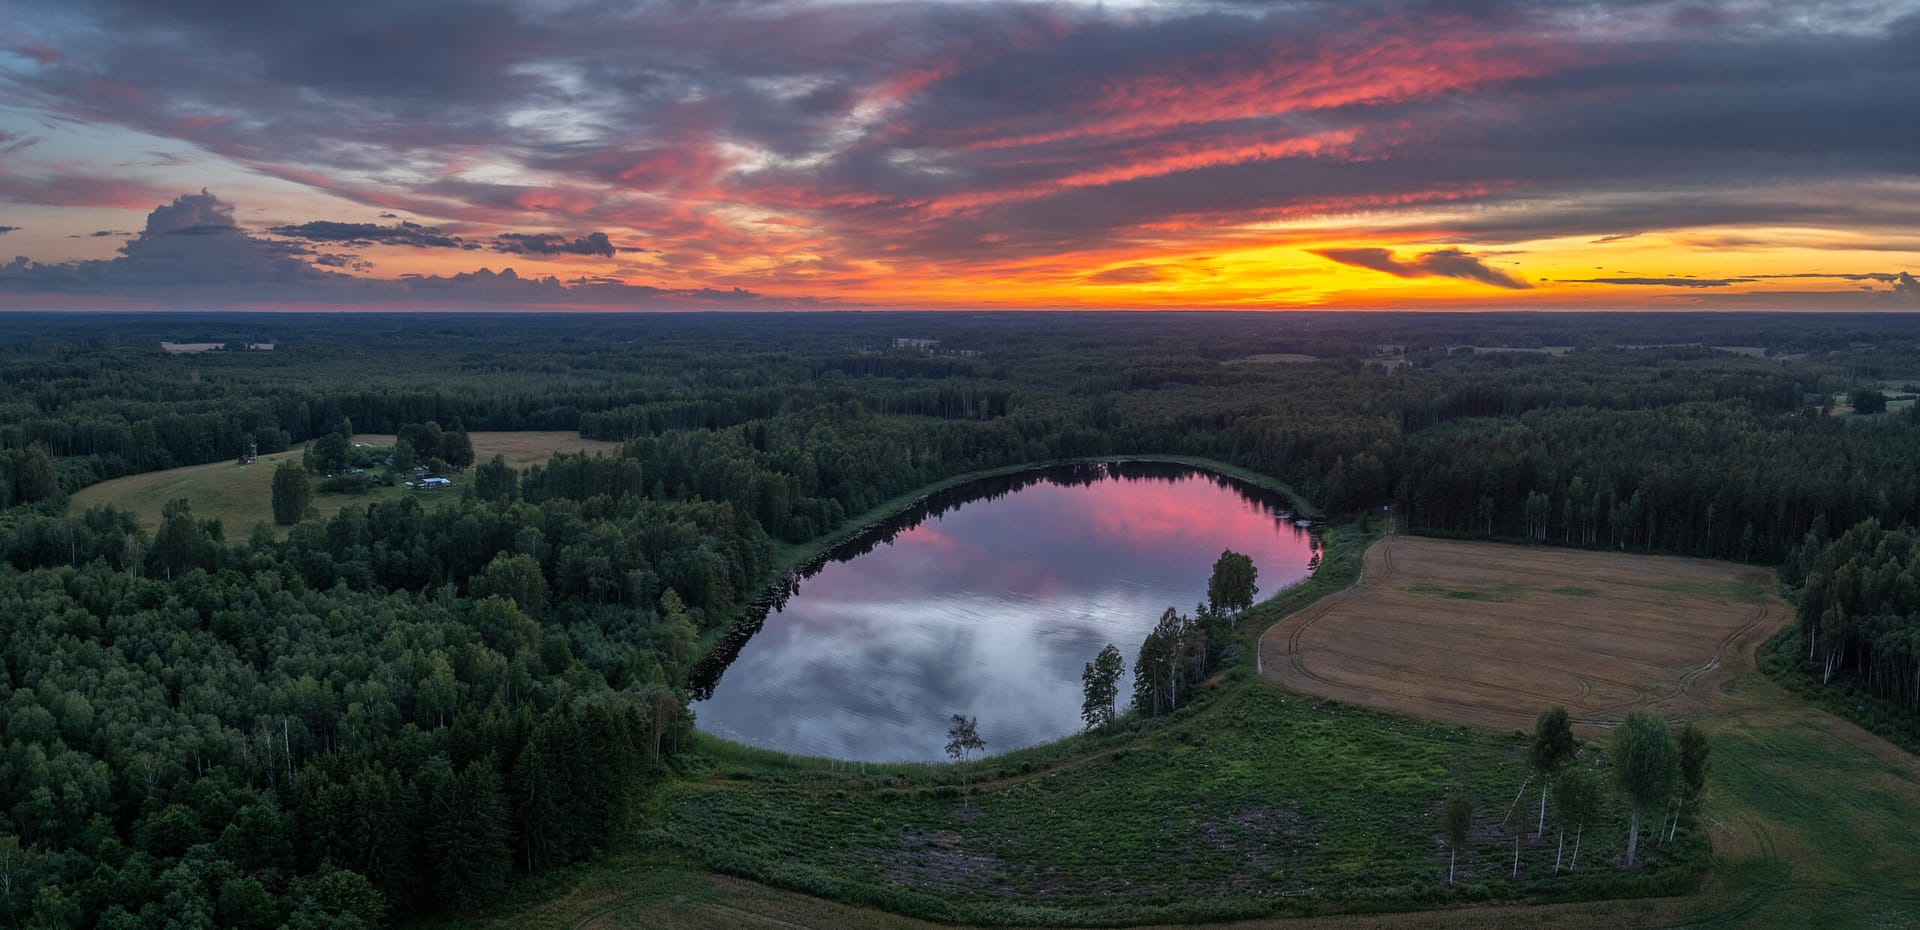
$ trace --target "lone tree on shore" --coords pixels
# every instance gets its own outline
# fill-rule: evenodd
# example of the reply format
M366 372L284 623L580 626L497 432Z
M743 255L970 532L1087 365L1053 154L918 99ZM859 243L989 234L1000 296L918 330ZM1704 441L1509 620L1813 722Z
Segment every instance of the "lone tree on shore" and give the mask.
M956 713L951 716L947 735L948 739L945 749L947 755L960 767L963 789L963 804L967 794L967 786L965 766L973 752L985 749L985 743L977 733L977 719Z
M305 469L291 462L284 462L275 469L272 481L271 504L275 522L281 525L291 525L298 522L309 506L313 497L312 483L308 473Z
M1627 799L1630 813L1630 827L1627 866L1635 865L1641 813L1662 809L1673 794L1680 775L1678 754L1665 721L1648 710L1631 711L1614 734L1610 752L1616 782Z
M1563 706L1551 706L1538 717L1529 755L1530 764L1541 780L1542 787L1536 835L1544 833L1549 783L1554 772L1574 754L1575 742L1570 726L1569 715Z
M1082 715L1087 729L1107 729L1114 723L1117 711L1118 682L1125 669L1123 656L1115 645L1107 644L1092 662L1087 663L1083 672L1083 685L1084 695Z
M1214 612L1229 615L1237 619L1241 612L1251 607L1258 592L1257 581L1257 570L1249 556L1228 550L1223 552L1214 565L1208 585L1208 606Z
M1450 850L1448 885L1454 884L1458 848L1469 838L1473 812L1472 801L1463 793L1455 793L1446 800L1442 813L1442 826L1448 837Z

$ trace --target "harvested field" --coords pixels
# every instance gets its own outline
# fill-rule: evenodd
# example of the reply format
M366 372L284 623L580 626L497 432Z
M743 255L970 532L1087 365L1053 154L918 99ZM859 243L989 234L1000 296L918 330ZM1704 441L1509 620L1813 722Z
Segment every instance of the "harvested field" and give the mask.
M1706 717L1718 691L1759 644L1792 616L1789 608L1769 593L1771 573L1755 567L1710 561L1394 536L1367 550L1362 582L1274 625L1260 640L1261 674L1292 690L1445 721L1503 729L1529 727L1543 707L1565 705L1578 726L1608 728L1636 708L1649 708L1672 720Z

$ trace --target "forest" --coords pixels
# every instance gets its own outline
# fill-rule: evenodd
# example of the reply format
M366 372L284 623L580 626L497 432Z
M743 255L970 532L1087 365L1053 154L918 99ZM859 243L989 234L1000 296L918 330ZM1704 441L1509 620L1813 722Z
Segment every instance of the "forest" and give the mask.
M1920 332L1906 316L1774 315L909 314L406 316L8 314L0 323L0 808L0 924L51 928L354 927L492 909L531 876L620 847L693 732L687 700L734 624L810 552L883 515L888 503L957 475L1087 457L1201 455L1283 481L1329 518L1390 508L1404 531L1735 560L1773 566L1801 594L1790 675L1866 697L1890 726L1920 734L1920 430L1911 384L1920 380ZM116 476L309 446L328 460L355 433L391 434L484 477L444 507L402 498L233 531L173 504L150 535L125 511L68 508L67 494ZM562 454L523 472L458 456L466 431L537 429L624 442L618 456ZM1223 617L1210 611L1193 620L1170 611L1157 643L1193 658L1191 675L1139 684L1140 714L1168 711L1217 663ZM220 342L271 335L274 351L164 355L159 339Z

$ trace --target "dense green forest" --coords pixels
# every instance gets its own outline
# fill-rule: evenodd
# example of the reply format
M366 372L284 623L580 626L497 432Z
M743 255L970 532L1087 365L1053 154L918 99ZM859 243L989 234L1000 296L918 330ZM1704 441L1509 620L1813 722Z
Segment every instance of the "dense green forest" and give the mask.
M0 756L0 923L41 927L360 927L418 915L486 910L526 876L620 844L692 729L686 702L698 660L806 548L839 536L880 505L956 475L1080 456L1202 455L1283 480L1331 515L1391 506L1409 530L1778 563L1800 584L1807 660L1823 680L1864 690L1900 720L1920 720L1920 539L1920 428L1907 384L1920 380L1920 331L1908 317L1773 316L881 314L487 317L483 316L9 315L0 321L0 698L7 710ZM300 521L280 538L265 524L243 535L174 505L151 535L120 511L67 512L65 494L113 476L293 448L338 434L407 432L429 422L462 431L558 429L626 443L618 456L561 455L520 475L495 467L447 507L400 498ZM265 337L276 349L165 355L158 340L228 342ZM1203 657L1188 680L1144 685L1142 709L1168 707L1211 666ZM1164 640L1201 644L1218 632L1172 615Z

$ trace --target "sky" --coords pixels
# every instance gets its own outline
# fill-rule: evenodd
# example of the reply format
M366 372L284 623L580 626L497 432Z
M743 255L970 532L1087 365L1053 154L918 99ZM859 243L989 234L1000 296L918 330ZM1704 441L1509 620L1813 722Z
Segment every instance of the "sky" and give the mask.
M217 309L754 309L979 308L1920 310L1920 0L1550 0L1010 2L818 2L810 0L237 3L233 2L0 2L0 308Z

